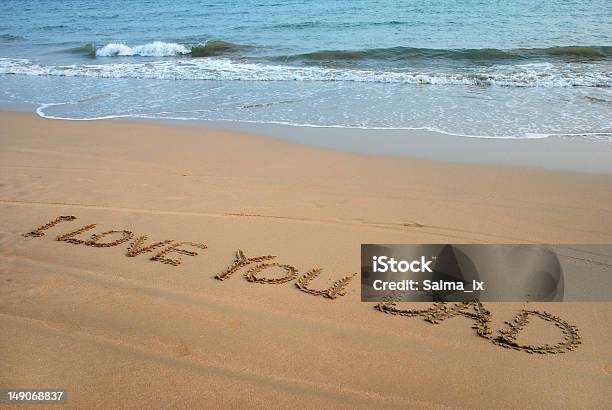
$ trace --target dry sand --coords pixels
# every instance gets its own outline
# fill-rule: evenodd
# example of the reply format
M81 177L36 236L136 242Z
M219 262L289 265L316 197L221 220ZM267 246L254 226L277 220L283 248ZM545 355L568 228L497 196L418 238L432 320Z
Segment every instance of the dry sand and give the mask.
M583 343L577 350L561 354L534 355L503 348L477 336L471 319L459 315L432 325L422 319L383 314L360 300L358 280L349 283L346 295L332 299L299 291L294 281L264 285L245 280L245 267L221 282L213 277L230 266L238 248L248 257L277 255L270 263L288 264L301 275L316 267L324 270L310 285L318 290L359 270L360 243L612 243L612 176L479 166L339 153L240 133L146 123L102 121L74 122L45 120L23 113L0 113L0 388L66 388L69 406L82 408L195 407L344 407L542 407L605 408L612 402L612 303L529 304L528 308L547 310L579 328ZM148 234L147 243L169 240L206 244L206 248L181 245L198 256L170 252L161 258L181 259L179 266L150 260L155 252L126 257L130 241L106 248L55 240L59 236L89 224L97 226L74 239L84 240L108 230L130 231L135 238ZM555 343L561 337L554 326L534 318L521 337L528 343ZM494 333L515 315L522 304L488 304ZM77 219L58 223L37 238L21 236L61 215L73 215ZM258 277L281 277L288 272L278 266L254 274Z

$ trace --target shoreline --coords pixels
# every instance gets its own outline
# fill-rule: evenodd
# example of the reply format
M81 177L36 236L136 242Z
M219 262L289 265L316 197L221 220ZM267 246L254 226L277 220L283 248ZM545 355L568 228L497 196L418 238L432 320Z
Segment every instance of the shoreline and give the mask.
M358 279L345 286L346 295L331 298L302 290L296 281L259 283L248 280L248 267L236 271L225 281L214 278L232 266L240 249L247 258L274 256L269 262L282 265L250 275L280 279L290 266L303 275L318 267L323 270L309 285L311 289L324 289L359 270L361 243L495 243L608 244L612 242L612 175L500 167L360 154L312 147L283 140L224 130L133 121L50 121L31 114L2 112L0 134L0 310L2 371L0 385L11 389L53 385L67 390L69 407L83 408L118 407L126 405L180 407L270 407L342 408L479 407L498 402L502 385L504 398L521 407L604 407L609 401L611 303L528 303L530 309L549 312L578 327L584 343L573 352L540 355L502 348L477 335L470 317L451 317L438 324L377 311L373 303L361 302ZM527 344L557 343L562 333L548 322L535 318L520 340ZM486 303L496 333L526 305L521 303ZM187 252L170 251L156 258L162 247L134 254L138 249L171 239ZM567 257L577 267L606 262L592 254L586 259ZM97 247L94 234L123 242ZM35 235L23 236L61 216L66 218ZM471 394L466 382L478 387L478 395Z
M596 174L612 174L612 142L587 140L578 136L561 136L553 135L544 137L524 138L463 136L422 129L402 129L358 128L326 126L294 125L271 123L207 120L184 120L136 117L82 120L43 117L39 114L33 113L41 118L52 121L85 122L112 121L142 123L167 124L182 127L199 128L242 133L287 141L315 148L366 155L492 166L511 168L521 168ZM24 105L19 109L12 110L5 106L0 112L32 113L30 105Z

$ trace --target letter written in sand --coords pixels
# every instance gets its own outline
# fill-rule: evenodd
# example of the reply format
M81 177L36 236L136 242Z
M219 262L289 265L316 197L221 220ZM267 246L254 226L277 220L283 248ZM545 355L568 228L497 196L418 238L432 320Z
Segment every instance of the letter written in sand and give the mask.
M81 234L82 233L95 228L97 224L91 224L83 227L79 229L69 233L63 235L59 235L56 239L58 241L63 241L74 244L81 244L85 242L86 241L74 238L76 236Z
M148 237L147 235L143 235L138 238L133 242L129 245L126 255L129 257L134 257L140 254L147 252L151 252L159 247L164 246L168 244L173 242L173 240L165 240L158 242L152 244L147 246L143 246Z
M295 267L288 265L284 264L272 263L262 263L248 270L245 275L248 281L263 284L280 284L288 282L292 280L296 277L298 273ZM272 278L258 277L257 274L263 271L273 267L278 267L283 269L287 272L284 276L277 278Z
M506 328L499 330L500 336L492 340L492 342L503 347L528 352L526 353L551 354L561 353L574 350L581 344L581 338L577 327L570 324L564 320L545 311L527 310L522 309L519 313L512 321L508 322ZM529 322L529 316L534 316L551 323L555 326L560 329L563 335L562 340L553 345L548 344L538 345L521 344L517 342L517 336Z
M238 249L236 252L235 260L227 269L215 276L215 278L223 281L227 279L234 273L243 267L256 262L261 262L269 260L276 258L276 256L270 255L263 256L250 258L247 258L242 250Z
M173 252L176 253L189 256L196 256L199 254L196 252L187 250L179 247L183 245L187 245L202 249L206 249L208 247L204 244L197 243L191 242L179 242L169 246L165 249L153 256L151 260L175 266L179 265L181 262L180 258L175 259L165 258L166 255Z
M307 293L317 296L319 295L327 298L334 299L339 296L343 296L347 293L344 290L357 274L357 273L342 278L334 282L331 286L326 289L317 290L309 287L310 282L322 272L322 269L313 269L297 279L296 285L299 289Z
M121 231L113 230L93 235L90 239L84 242L86 245L94 247L109 247L116 246L120 244L130 240L133 236L132 232L127 230ZM101 242L102 238L117 234L121 234L121 237L114 240L113 241Z
M466 317L476 321L473 326L478 335L499 346L529 353L552 354L575 350L581 342L578 328L558 317L554 316L547 312L521 310L517 316L510 322L506 322L509 327L499 330L500 336L494 337L490 327L491 319L491 313L479 302L462 302L451 305L444 302L435 303L431 308L419 310L413 309L404 310L397 308L397 302L385 302L377 304L375 308L384 313L409 317L420 316L430 323L436 324L445 319L458 315ZM560 329L564 335L563 340L554 345L547 344L539 345L524 345L517 343L517 336L523 329L532 315L552 323Z
M60 216L46 224L39 227L27 233L23 234L23 236L28 237L41 237L45 235L43 231L47 230L61 222L66 221L71 221L77 218L74 216Z

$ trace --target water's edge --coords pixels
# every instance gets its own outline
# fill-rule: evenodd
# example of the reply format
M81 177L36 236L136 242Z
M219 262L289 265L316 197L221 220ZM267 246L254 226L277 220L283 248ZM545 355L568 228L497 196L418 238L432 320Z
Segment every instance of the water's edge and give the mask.
M240 133L281 140L321 149L328 149L344 152L395 158L403 158L504 167L535 169L563 172L574 172L600 174L612 174L612 145L608 142L595 142L569 136L548 136L536 138L469 138L445 134L436 131L419 129L377 129L301 126L294 125L240 121L184 120L125 116L120 118L98 119L85 120L100 122L101 126L107 121L124 121L138 123L155 123L183 127L200 127ZM1 104L0 108L1 112L21 112L32 113L46 120L59 121L73 121L68 119L54 118L46 118L36 112L36 107L26 104L14 105Z

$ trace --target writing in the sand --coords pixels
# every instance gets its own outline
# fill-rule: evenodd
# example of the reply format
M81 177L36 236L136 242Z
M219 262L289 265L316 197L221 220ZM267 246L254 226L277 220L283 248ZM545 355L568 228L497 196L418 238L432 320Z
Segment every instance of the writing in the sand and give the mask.
M190 256L198 256L197 249L203 250L208 248L206 244L195 242L182 242L169 239L148 243L148 235L135 236L133 232L128 230L111 230L93 234L88 238L81 238L83 234L96 228L96 224L88 224L70 232L58 235L55 240L72 244L94 247L113 247L129 242L125 255L129 257L135 257L147 253L153 253L149 260L175 266L182 263L179 255ZM328 288L318 289L312 288L310 283L323 271L319 268L314 268L301 275L294 266L270 261L275 259L276 255L267 255L252 257L247 257L242 250L238 249L235 253L234 261L223 271L214 277L222 281L227 279L242 268L249 267L245 274L246 279L250 282L262 284L281 284L296 280L296 285L299 290L317 296L333 299L346 294L345 288L349 285L357 273L343 277L335 281ZM77 217L71 216L60 216L45 224L23 235L26 237L39 237L44 236L47 230L63 222L74 221ZM273 269L284 271L283 277L264 277L264 271Z
M450 317L459 316L467 317L475 322L472 327L476 330L477 335L498 346L530 353L553 354L575 350L581 342L578 328L549 312L523 309L510 321L506 322L506 327L499 330L499 336L494 337L491 327L491 313L479 302L464 302L452 304L441 302L425 309L400 309L395 302L385 302L375 305L376 310L393 315L407 317L422 317L428 322L436 324ZM340 278L326 289L313 289L310 284L323 270L315 268L302 275L293 265L271 262L277 256L271 255L247 257L242 250L237 250L233 262L223 271L214 277L219 280L226 280L242 268L249 267L244 276L250 282L262 284L282 284L295 280L298 289L312 295L333 299L346 294L345 290L357 273ZM203 250L208 248L205 244L196 242L181 242L168 239L149 244L147 235L135 236L133 232L126 230L113 230L91 234L88 239L78 238L83 234L94 229L97 225L89 224L70 232L58 235L55 240L72 244L96 247L112 247L129 242L125 256L134 257L150 252L154 255L149 259L176 267L182 262L179 255L190 256L197 256L196 249ZM537 317L551 323L563 333L562 340L555 344L544 344L540 345L522 344L517 341L517 336L528 323L530 317ZM59 223L76 220L76 216L59 216L53 220L23 235L27 237L42 237L50 229ZM285 273L280 277L266 277L262 274L269 269L279 269Z

